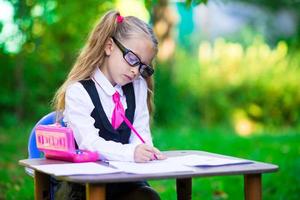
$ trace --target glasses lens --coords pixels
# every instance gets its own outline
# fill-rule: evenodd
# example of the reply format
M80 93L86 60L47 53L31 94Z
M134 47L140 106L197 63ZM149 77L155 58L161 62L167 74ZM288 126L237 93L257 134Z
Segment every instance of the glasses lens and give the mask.
M151 67L147 65L143 64L144 65L141 65L139 70L141 75L145 78L149 77L150 76L154 73L154 69Z
M128 52L124 55L125 60L129 63L127 64L129 64L133 66L138 64L140 61L138 57L130 51Z

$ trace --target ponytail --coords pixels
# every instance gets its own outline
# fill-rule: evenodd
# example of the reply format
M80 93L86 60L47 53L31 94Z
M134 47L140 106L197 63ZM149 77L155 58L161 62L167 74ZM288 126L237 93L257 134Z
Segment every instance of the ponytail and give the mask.
M53 99L52 104L54 108L58 114L57 119L58 121L61 117L62 112L65 108L65 94L67 89L69 85L78 81L88 79L92 76L96 68L102 66L104 62L105 57L105 53L104 49L108 39L113 36L119 39L125 39L136 36L141 34L153 42L154 49L157 53L157 40L155 36L151 27L144 22L135 17L130 16L128 17L123 17L121 22L120 19L120 13L117 11L109 11L103 16L91 32L84 47L83 47L72 68L68 75L66 80L56 93ZM146 79L148 88L147 103L150 114L152 113L153 109L152 96L153 98L153 76Z
M104 15L91 32L85 45L82 49L79 55L76 60L76 61L68 75L66 80L56 93L53 99L52 104L54 108L60 116L56 116L58 121L61 116L61 112L65 109L65 94L68 86L78 81L88 79L93 73L95 69L103 64L105 56L104 47L107 40L110 37L115 33L117 24L116 23L116 19L120 12L114 11L110 11Z

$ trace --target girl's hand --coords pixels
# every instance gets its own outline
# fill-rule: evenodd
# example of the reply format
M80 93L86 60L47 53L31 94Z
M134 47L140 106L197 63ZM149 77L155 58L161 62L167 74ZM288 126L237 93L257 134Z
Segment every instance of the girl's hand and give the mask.
M153 147L155 156L157 157L153 159L162 160L163 160L167 158L164 154L163 154L155 147Z
M161 153L157 148L150 146L146 144L141 144L136 146L134 154L134 161L137 162L147 162L152 160L156 160L155 159L154 153L159 161L166 158L166 156Z

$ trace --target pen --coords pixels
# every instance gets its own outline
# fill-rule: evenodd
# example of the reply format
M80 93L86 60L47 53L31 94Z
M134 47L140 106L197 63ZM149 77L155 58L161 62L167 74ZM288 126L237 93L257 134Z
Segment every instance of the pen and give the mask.
M101 160L105 165L109 165L109 161L105 160Z
M141 141L144 145L145 143L145 141L144 140L132 125L130 121L122 114L122 116L125 122L132 130ZM154 157L157 161L158 159L158 158L154 152Z

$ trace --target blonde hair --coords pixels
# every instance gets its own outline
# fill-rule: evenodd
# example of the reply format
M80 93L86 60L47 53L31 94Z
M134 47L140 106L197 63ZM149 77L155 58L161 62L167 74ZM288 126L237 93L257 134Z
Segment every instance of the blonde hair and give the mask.
M116 19L121 14L117 11L109 11L104 15L96 25L90 34L88 39L85 45L78 56L76 61L68 75L66 80L58 90L55 95L53 99L53 106L54 108L60 116L57 116L57 120L61 117L61 113L65 108L65 95L67 87L71 84L81 80L89 79L97 67L102 66L105 58L105 53L104 48L107 41L110 37L114 37L120 40L129 39L137 36L143 36L153 42L153 47L156 54L157 50L158 43L152 28L147 24L141 20L133 16L128 16L123 18L123 21L118 23ZM147 77L146 80L148 88L147 100L148 108L151 115L153 108L153 77Z

